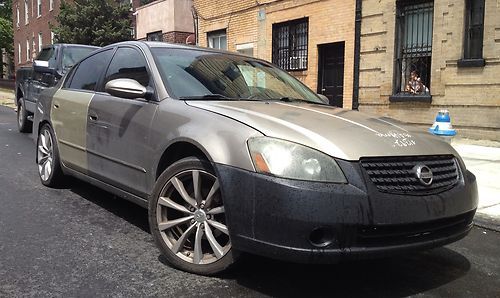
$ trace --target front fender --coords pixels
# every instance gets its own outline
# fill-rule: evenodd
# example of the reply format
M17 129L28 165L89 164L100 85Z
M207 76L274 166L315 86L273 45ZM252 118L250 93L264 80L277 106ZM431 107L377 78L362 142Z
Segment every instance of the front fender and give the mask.
M212 163L227 165L249 171L254 171L254 167L247 146L247 140L252 137L261 136L264 134L242 123L221 115L208 111L186 105L183 101L167 99L160 103L160 109L153 120L150 138L152 142L154 161L150 172L154 173L165 150L170 146L178 142L187 142L195 146L207 156Z

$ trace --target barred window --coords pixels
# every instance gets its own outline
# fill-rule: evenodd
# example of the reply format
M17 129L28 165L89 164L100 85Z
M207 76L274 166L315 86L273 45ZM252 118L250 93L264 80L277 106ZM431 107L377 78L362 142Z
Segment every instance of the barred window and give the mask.
M282 23L273 24L272 39L272 62L287 71L298 70L306 70L308 66L308 18L300 19Z
M147 33L146 40L149 41L163 41L163 38L162 31L155 31L157 32L153 32Z
M395 74L394 95L430 95L431 67L432 46L433 24L433 1L423 1L413 0L411 1L398 1L397 6L397 14L396 25L397 27L395 59Z
M484 8L485 0L467 0L466 3L465 35L464 46L464 59L481 59L483 55L483 43L484 21Z

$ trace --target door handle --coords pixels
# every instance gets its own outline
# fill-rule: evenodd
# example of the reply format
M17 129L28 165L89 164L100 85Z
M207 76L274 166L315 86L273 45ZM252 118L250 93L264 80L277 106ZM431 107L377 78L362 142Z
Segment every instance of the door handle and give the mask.
M96 115L89 115L89 119L92 121L97 121L98 120L98 116Z
M59 104L55 103L54 106L54 108L58 109L59 108Z

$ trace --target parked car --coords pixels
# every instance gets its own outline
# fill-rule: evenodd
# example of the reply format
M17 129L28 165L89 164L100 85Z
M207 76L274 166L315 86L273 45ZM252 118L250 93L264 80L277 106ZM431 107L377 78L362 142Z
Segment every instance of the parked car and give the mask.
M470 231L478 200L475 176L467 170L458 153L448 144L424 131L406 126L396 121L329 106L307 87L284 71L265 61L224 51L161 43L133 41L111 45L97 51L77 64L58 85L42 94L36 110L34 128L37 135L37 161L41 182L48 186L57 185L67 174L79 178L147 208L152 235L161 252L173 266L193 273L212 274L222 271L235 262L241 251L290 261L312 263L333 263L343 259L373 257L432 248L450 243L462 238Z
M18 128L20 132L30 132L32 128L32 124L31 119L35 111L36 103L38 99L40 92L48 88L53 87L64 74L64 73L83 58L99 47L74 44L54 44L44 47L40 52L31 66L18 68L16 75L15 89L16 91L15 102L17 106L18 122Z

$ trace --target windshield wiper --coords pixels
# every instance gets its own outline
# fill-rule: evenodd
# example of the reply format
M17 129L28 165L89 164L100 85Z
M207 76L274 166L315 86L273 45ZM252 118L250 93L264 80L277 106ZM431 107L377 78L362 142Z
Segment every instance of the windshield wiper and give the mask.
M184 100L240 100L237 98L231 98L221 94L204 94L206 95L194 96L183 96L179 97L179 99Z

